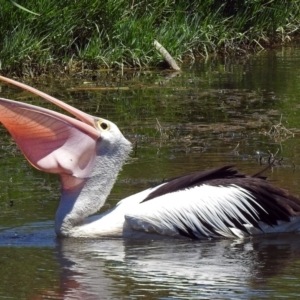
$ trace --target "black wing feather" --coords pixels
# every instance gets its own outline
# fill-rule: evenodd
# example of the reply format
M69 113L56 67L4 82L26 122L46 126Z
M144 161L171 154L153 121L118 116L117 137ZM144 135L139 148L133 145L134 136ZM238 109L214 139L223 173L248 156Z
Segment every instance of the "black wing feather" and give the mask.
M164 182L165 184L148 195L142 202L144 202L152 199L169 193L202 185L202 184L219 179L230 179L243 178L246 176L231 168L233 166L225 166L210 170L199 172L194 173L170 179Z

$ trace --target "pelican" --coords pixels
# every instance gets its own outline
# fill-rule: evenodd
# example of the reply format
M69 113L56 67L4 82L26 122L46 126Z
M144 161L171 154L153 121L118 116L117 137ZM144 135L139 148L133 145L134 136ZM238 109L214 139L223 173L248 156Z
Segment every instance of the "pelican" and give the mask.
M55 98L32 87L0 75L0 80L31 92L53 103L77 118L76 119L51 110L7 99L0 98L0 120L9 132L30 164L41 171L59 174L61 181L61 197L55 217L55 231L58 237L123 237L127 238L182 237L193 239L225 237L238 238L261 234L283 232L297 232L300 228L300 200L284 190L271 185L261 172L252 176L247 176L237 171L231 166L225 166L201 172L197 172L168 180L158 185L123 199L113 208L99 215L94 215L104 204L131 149L131 144L113 122L87 114Z

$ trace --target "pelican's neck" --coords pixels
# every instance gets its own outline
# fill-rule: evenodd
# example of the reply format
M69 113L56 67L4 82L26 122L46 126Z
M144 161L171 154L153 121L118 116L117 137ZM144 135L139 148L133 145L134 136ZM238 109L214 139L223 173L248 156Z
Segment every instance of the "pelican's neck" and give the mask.
M76 179L79 183L76 188L69 190L62 189L61 198L58 209L56 213L55 224L55 230L58 236L72 236L78 227L83 224L84 219L92 214L96 213L104 204L126 159L131 149L130 143L124 138L123 145L110 149L101 147L99 150L95 159L95 163L90 177L82 179Z

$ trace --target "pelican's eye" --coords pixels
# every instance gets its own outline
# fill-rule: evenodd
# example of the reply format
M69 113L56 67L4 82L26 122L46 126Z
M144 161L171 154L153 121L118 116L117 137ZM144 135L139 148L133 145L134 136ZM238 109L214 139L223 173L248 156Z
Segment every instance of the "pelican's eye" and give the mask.
M98 124L102 130L109 130L109 124L107 122L103 121L99 121Z

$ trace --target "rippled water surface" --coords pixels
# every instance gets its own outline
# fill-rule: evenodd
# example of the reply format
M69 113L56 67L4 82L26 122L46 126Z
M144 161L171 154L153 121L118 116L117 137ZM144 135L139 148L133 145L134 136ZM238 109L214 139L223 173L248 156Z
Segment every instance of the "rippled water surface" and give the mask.
M263 168L271 154L276 154L277 163L267 174L276 184L299 196L300 102L300 47L294 46L260 53L247 59L214 59L184 66L182 74L152 71L133 72L122 74L115 72L101 72L91 75L72 74L26 82L90 114L104 117L118 124L124 134L135 146L104 208L107 209L126 196L151 186L167 178L226 164L234 165L244 172L253 174ZM23 157L5 129L0 127L0 163L1 167L0 190L0 299L234 299L272 299L276 298L297 299L300 295L299 289L300 269L300 235L296 234L264 236L243 240L207 240L196 242L187 240L141 241L117 239L92 240L56 239L53 229L53 220L59 197L59 182L56 176L42 173L32 168ZM44 101L17 88L0 83L0 97L22 101L60 111Z

